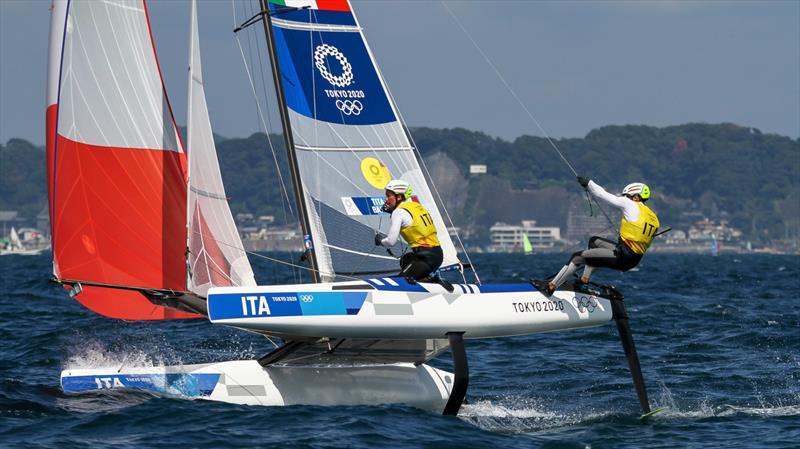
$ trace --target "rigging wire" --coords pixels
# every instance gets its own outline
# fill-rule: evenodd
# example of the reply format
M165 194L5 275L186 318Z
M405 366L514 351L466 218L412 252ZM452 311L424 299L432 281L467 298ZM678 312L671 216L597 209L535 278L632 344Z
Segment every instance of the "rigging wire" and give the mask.
M347 181L363 194L366 195L368 194L350 179L353 177L343 173L335 166L319 151L316 148L310 147L311 152L317 156L318 160L325 164L339 175L343 179ZM248 76L249 76L254 97L259 97L251 73L254 70L248 66L247 61L244 55L244 51L237 35L237 42L240 47L240 52L245 63L245 66L248 70ZM358 157L356 153L338 133L334 129L330 128L330 131L341 140L354 156ZM257 51L258 60L262 78L262 86L264 82L265 77L263 73L263 64L261 60L261 53ZM258 110L262 123L262 127L266 127L263 116L264 114L260 106L260 101L257 99ZM249 59L253 60L252 51L252 38L248 42L248 50L251 55ZM267 135L273 155L273 159L276 160L274 148L268 134ZM281 179L281 184L284 190L285 195L287 196L285 183ZM236 20L235 5L233 5L234 15L234 21ZM315 136L317 133L317 123L314 124ZM384 147L385 145L379 135L378 137ZM322 213L319 209L316 212L318 216ZM309 14L313 16L314 12L309 10ZM320 273L326 273L320 270L315 270ZM316 112L316 102L315 100L314 109ZM263 87L265 95L266 95L266 88ZM252 36L253 33L249 33L248 37ZM345 124L343 116L341 121ZM309 42L313 42L313 39L309 39ZM310 29L309 33L314 33ZM366 140L367 140L365 136L361 136ZM251 7L250 13L253 12ZM257 14L252 17L259 16ZM269 114L266 118L269 119Z
M543 135L548 142L575 176L579 176L577 172L561 151L558 146L530 111L493 62L475 40L444 0L439 1L456 24L466 36L493 71L504 86ZM595 200L596 205L613 227L613 223L598 201ZM588 202L591 209L592 199L587 190L586 193ZM590 208L590 215L592 213Z
M322 154L322 152L312 148L311 150L316 157L327 164L346 180L356 189L365 196L371 196L365 191L358 185L351 180L351 176L347 176L330 163ZM354 148L328 123L327 127L330 132L338 138L338 139L357 161L361 159ZM314 116L315 120L314 124L315 136L318 131L319 122L317 119L316 88L315 77L311 76L314 104ZM403 161L397 160L392 152L388 151L384 156L389 158L394 164L401 167L406 171L412 168ZM387 143L376 131L375 135L382 148L390 148L394 146L392 142ZM370 140L358 126L353 127L365 143L369 145ZM342 125L348 125L344 112L340 110L339 116ZM310 12L310 23L317 23L316 14L312 9ZM372 146L372 155L379 160L383 157ZM314 52L310 50L311 62L310 66L314 67ZM325 41L322 34L318 32L320 42L325 45ZM368 45L362 35L363 42L368 49ZM308 41L313 45L313 39L311 36ZM313 29L309 29L310 37L313 33ZM386 135L391 140L391 136ZM327 66L327 58L325 63ZM377 65L375 67L377 71Z
M352 180L352 173L345 174L328 160L324 153L312 145L308 145L308 150L321 162L325 164L363 195L370 196L364 189ZM401 135L405 138L405 133L397 133L403 129L401 125L392 128L395 135L393 139L386 126L381 127L390 141L388 144L377 130L373 128L374 136L380 144L379 148L390 149L398 142L402 141ZM407 171L413 168L404 157L397 159L392 151L382 152L383 157L372 146L372 153L376 158L381 159L387 157L396 165ZM327 130L338 139L345 149L358 161L361 157L347 140L343 138L331 124L327 124ZM371 141L358 126L354 128L367 144ZM309 23L317 23L316 14L313 10L309 10ZM319 130L319 121L315 119L314 123L315 143ZM313 116L317 116L316 94L313 94ZM340 120L342 125L348 125L347 121L342 111L339 112ZM313 36L314 30L309 28L309 45L313 45ZM316 93L315 77L312 77L312 91ZM312 58L310 66L314 67L313 51L309 51ZM321 43L326 44L321 33L319 37ZM316 210L318 216L321 216L321 210ZM379 220L378 230L381 223ZM370 253L374 252L374 248Z
M210 239L220 245L235 249L243 252L249 255L263 259L280 264L311 272L316 272L321 275L332 276L338 276L354 280L362 280L361 278L345 275L338 273L333 273L319 270L315 270L309 267L291 262L289 262L271 257L252 251L246 250L242 247L225 242L211 237ZM191 231L195 233L199 233L199 231Z
M444 0L440 0L440 2L448 13L484 59L519 105L525 112L557 153L563 161L576 177L579 176L577 172L563 154L560 150L555 142L536 119L527 107L507 81L493 62L477 43L469 32L449 7Z
M400 127L390 127L394 133L394 138L388 134L389 130L385 127L381 128L387 133L387 138L396 142L400 142L405 138L411 146L411 149L418 157L411 156L412 159L418 159L423 170L428 182L432 187L450 225L455 226L440 195L431 175L413 139L405 124L405 120L397 107L397 104L374 57L367 41L363 34L363 30L356 17L356 23L360 35L372 62L373 66L390 101L390 105L397 118ZM456 232L456 238L472 270L476 280L480 285L480 280L470 260L464 244L461 240L460 235ZM388 152L388 156L393 163L408 170L414 168L402 157L397 159L392 152ZM350 146L331 128L332 130L355 156L355 154ZM377 137L383 147L388 148L381 136L375 131ZM357 130L366 143L368 140L361 130L357 128ZM377 152L373 150L373 154L376 158L381 159ZM344 116L340 113L343 124L346 124ZM461 273L464 278L463 269ZM423 181L426 181L424 174ZM466 284L466 277L464 281Z
M282 175L275 147L271 139L269 130L272 129L272 121L269 113L265 114L261 107L261 103L253 77L252 72L253 70L248 62L243 48L238 33L234 33L240 52L250 85L254 101L256 105L260 124L265 134L275 167L283 194L281 198L281 205L285 223L289 223L289 217L294 215L285 180ZM258 57L262 80L262 88L264 95L264 102L268 105L268 97L265 78L263 70L263 63L261 57L260 47L256 39L256 54ZM247 35L248 52L252 61L253 36L256 32L252 29ZM231 0L233 20L235 27L237 23L236 4L236 0ZM293 274L295 282L299 284L299 273L295 270ZM252 2L249 2L250 12L253 12ZM266 121L264 117L266 114Z
M249 66L238 34L234 34L242 59L251 89L256 105L261 126L265 133L280 182L284 195L285 200L291 213L293 214L287 188L282 176L275 149L270 137L268 126L264 118L264 114L261 107L256 88L251 72L253 69ZM236 15L235 0L232 1L234 25L236 25ZM248 48L250 48L250 43L248 40ZM253 34L248 34L249 38ZM263 67L262 69L262 78L263 76Z
M379 160L388 157L395 166L401 167L404 173L412 168L405 157L396 157L392 151L384 151L383 157L372 145L372 155ZM385 126L381 126L382 130L386 131L389 144L377 131L373 132L381 147L385 149L395 146L402 141L396 131L394 140L388 133ZM329 164L338 173L344 177L358 190L365 196L371 196L359 186L351 181L350 176L346 176L326 160L322 153L312 149L313 153L321 160ZM356 160L361 159L352 146L329 124L328 128L342 143ZM366 257L357 264L350 274L356 273L363 264L369 261L377 247L373 247L368 253ZM314 117L317 117L316 90L315 77L312 76L312 86L314 102ZM312 58L311 65L314 66L313 55L313 30L309 28L309 42L312 47L310 54ZM359 127L354 127L365 143L369 144L370 140ZM359 24L358 29L368 53L372 56ZM339 116L342 125L348 125L344 112L340 110ZM310 22L317 23L315 11L310 11ZM377 230L381 230L383 218L381 213L378 222ZM314 120L315 140L319 121ZM386 252L392 257L397 258L388 247ZM319 33L320 43L325 44L322 33ZM377 64L373 62L377 71ZM326 58L325 65L329 64Z
M385 83L384 87L403 130L409 141L414 152L417 154L421 167L424 171L442 210L451 226L456 227L439 192L433 180L433 178L423 158L415 141L406 124L406 120L397 106L397 102L394 97L387 83ZM473 265L460 234L456 231L455 236L458 243L461 248L477 284L481 284L479 276ZM383 76L377 64L373 65L383 80ZM468 283L462 269L460 270L464 282ZM366 39L364 40L366 46Z
M425 172L429 180L435 194L446 216L449 223L454 227L456 227L435 184L428 168L417 146L411 133L407 131L407 134L414 150L418 154L421 165ZM477 284L480 285L481 283L479 276L473 265L470 257L461 238L460 234L457 231L455 234L456 238L473 273ZM405 128L405 120L398 109L398 115ZM460 270L465 283L468 283L463 273L463 270ZM387 87L387 91L394 102L394 99Z
M615 227L614 223L604 209L597 199L593 197L589 194L588 190L586 190L587 201L588 201L590 208L590 216L593 216L593 212L591 210L592 204L592 200L605 217L609 223L610 227Z

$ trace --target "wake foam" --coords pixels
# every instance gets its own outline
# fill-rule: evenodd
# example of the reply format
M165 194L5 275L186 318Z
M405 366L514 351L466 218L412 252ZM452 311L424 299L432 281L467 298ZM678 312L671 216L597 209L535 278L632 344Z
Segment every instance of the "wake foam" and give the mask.
M711 404L707 399L696 405L687 406L678 404L668 387L661 382L661 394L656 406L665 407L664 411L654 416L653 419L702 419L720 417L753 416L766 417L777 417L800 416L800 405L795 403L787 405L778 400L776 405L760 397L758 406L726 404ZM792 402L800 402L800 397L793 397Z
M151 356L140 350L133 350L120 352L115 350L111 350L98 342L92 342L88 344L84 344L79 348L72 348L75 350L69 356L62 369L66 370L75 369L106 368L114 368L118 369L131 366L142 367L151 367L160 366Z
M652 418L656 420L663 419L690 419L694 420L721 417L727 418L741 416L772 417L783 417L800 416L800 405L778 406L763 406L753 407L732 405L730 404L712 405L704 401L695 408L682 409L677 407L668 407L663 411Z
M152 342L146 342L149 349L145 350L126 345L122 347L115 345L108 346L98 341L91 341L83 340L80 345L70 348L68 356L62 370L85 369L107 369L110 373L119 372L127 368L158 368L177 364L165 358L174 357L174 352L168 346L160 345L152 345ZM110 413L141 404L155 398L173 398L179 395L124 388L126 389L106 389L94 391L86 391L76 395L68 395L57 400L58 407L69 411L81 413Z
M599 421L613 415L613 412L573 412L565 413L549 410L545 407L528 398L508 398L496 404L489 400L484 400L464 405L459 412L458 417L486 431L501 433L523 433L547 430L577 425L583 423Z

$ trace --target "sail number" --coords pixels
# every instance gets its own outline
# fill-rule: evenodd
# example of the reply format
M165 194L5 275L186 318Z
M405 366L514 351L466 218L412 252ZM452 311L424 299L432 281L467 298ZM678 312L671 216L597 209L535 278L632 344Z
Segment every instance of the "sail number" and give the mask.
M424 213L426 214L422 214L420 217L423 223L423 225L428 226L434 225L433 224L432 219L428 213Z
M94 379L98 389L110 389L120 387L124 387L124 385L119 378L115 377L101 377L103 378L96 377Z
M267 298L263 295L259 296L241 296L242 316L254 316L271 315L271 312ZM273 297L273 300L294 301L298 300L294 297Z
M562 299L556 301L537 301L515 302L512 303L517 313L526 313L548 311L563 311L565 306Z

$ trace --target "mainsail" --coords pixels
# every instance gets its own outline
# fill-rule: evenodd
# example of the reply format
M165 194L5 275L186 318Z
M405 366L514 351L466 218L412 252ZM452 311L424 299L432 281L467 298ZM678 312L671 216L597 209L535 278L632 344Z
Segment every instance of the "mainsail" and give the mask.
M307 213L307 229L306 243L324 280L376 273L394 273L400 268L395 257L373 244L375 229L388 230L390 217L379 210L383 200L383 188L391 178L400 178L412 184L414 200L423 204L431 214L444 252L444 267L459 263L455 248L415 155L414 149L358 23L347 0L270 0L270 23L291 130L291 139L301 186L301 206ZM393 255L399 255L403 248L397 248Z
M163 84L151 34L146 5L143 1L108 0L103 2L83 0L57 1L53 5L50 40L47 121L48 188L53 250L54 274L58 279L83 282L82 292L75 298L96 313L123 319L170 319L196 316L153 304L139 291L126 288L185 291L186 287L186 159Z
M189 275L188 285L190 290L202 296L206 296L208 288L220 286L256 286L254 275L231 214L222 180L207 107L202 75L197 19L196 2L191 2L191 27L187 132L187 146L189 157L188 249Z
M10 245L10 249L15 249L20 250L24 248L21 240L15 228L12 226L9 236Z
M525 255L529 255L533 253L533 248L529 238L527 232L523 232L522 236L523 244L523 251Z

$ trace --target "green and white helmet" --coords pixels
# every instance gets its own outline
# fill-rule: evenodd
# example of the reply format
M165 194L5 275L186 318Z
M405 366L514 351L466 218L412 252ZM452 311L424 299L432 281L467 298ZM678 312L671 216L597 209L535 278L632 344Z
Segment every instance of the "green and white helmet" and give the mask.
M623 189L622 194L626 196L632 196L638 194L642 200L646 200L650 198L651 194L649 186L643 183L639 182L635 182L629 184Z
M411 187L409 183L402 180L396 179L391 181L385 186L385 190L390 191L398 195L402 195L404 199L410 198L413 192Z

